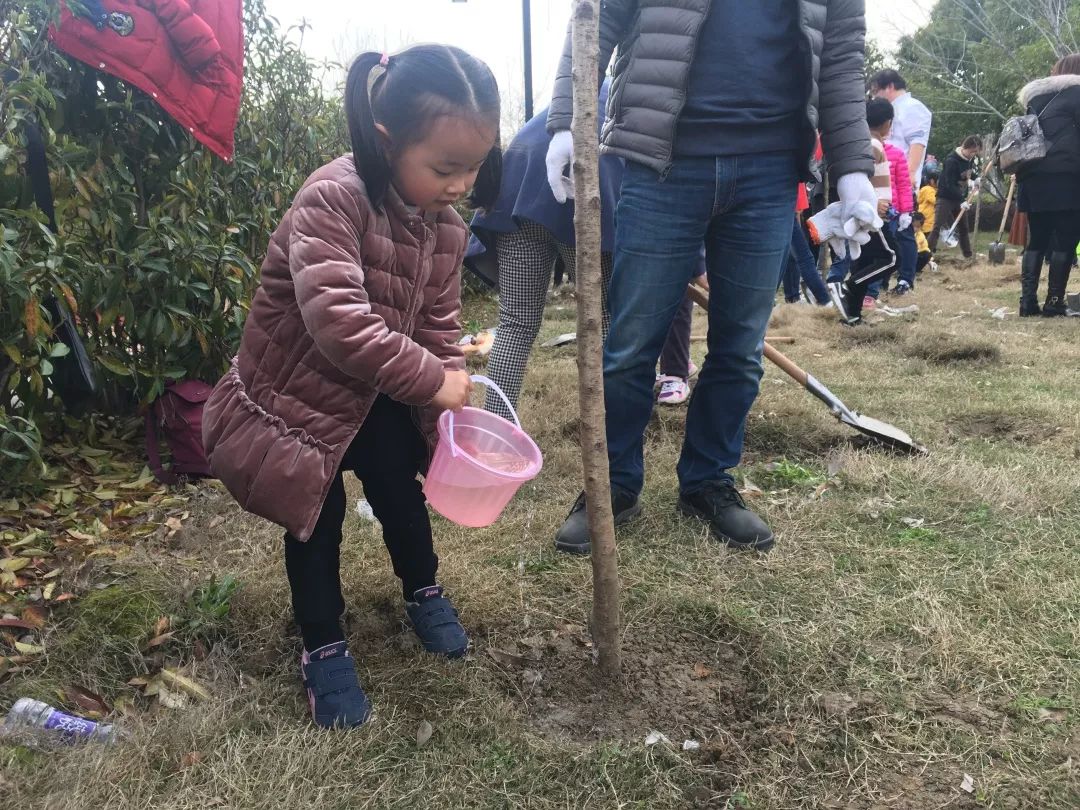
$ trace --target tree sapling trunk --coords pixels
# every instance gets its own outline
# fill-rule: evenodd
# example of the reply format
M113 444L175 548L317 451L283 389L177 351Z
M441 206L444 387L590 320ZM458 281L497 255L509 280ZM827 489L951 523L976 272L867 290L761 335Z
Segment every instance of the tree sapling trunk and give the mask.
M598 114L598 60L599 0L576 0L573 9L573 130L574 150L573 173L575 188L576 283L577 287L580 434L592 553L593 585L592 635L600 670L607 676L617 675L621 670L619 584L607 451L602 363L601 246L601 206L599 193Z

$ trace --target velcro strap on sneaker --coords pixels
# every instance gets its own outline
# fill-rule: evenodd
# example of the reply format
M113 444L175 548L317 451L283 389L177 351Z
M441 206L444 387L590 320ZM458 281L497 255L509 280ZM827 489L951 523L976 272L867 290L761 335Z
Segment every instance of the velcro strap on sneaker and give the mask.
M442 626L458 623L458 615L456 610L452 607L447 599L439 597L422 602L419 608L412 611L412 619L417 631L422 632Z
M358 684L354 663L350 657L343 657L324 660L309 665L304 682L305 688L309 689L318 697L334 693Z

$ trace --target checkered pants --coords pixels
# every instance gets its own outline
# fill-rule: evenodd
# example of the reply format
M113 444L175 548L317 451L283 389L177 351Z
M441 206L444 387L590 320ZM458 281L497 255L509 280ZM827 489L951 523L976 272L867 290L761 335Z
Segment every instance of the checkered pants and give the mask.
M529 356L541 326L546 299L556 259L561 257L570 278L574 278L575 254L573 249L556 241L547 228L524 219L517 231L500 234L497 239L499 270L499 323L487 366L487 376L496 382L516 408ZM612 254L604 252L602 256L603 333L606 338L609 323L607 289L612 269ZM493 391L488 391L485 403L485 410L510 418L504 403Z

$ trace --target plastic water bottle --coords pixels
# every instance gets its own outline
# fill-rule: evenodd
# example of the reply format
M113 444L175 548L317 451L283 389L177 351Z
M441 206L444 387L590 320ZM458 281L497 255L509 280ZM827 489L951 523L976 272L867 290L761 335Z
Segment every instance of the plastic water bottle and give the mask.
M106 742L115 742L119 735L117 730L113 725L100 723L65 713L44 702L25 697L17 700L7 714L4 723L4 730L10 732L22 729L37 729L54 733L71 741L86 740L94 740Z

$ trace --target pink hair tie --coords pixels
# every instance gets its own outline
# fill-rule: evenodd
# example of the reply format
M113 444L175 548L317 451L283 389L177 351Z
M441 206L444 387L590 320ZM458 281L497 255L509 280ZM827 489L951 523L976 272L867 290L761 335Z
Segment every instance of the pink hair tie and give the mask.
M380 61L380 65L387 68L389 61L390 56L386 53L382 53Z

